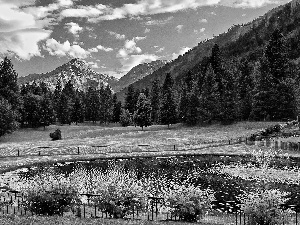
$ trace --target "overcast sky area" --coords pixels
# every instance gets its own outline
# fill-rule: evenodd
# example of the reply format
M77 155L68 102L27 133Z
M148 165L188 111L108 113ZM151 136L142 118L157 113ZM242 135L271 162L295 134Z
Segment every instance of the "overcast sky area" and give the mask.
M119 77L125 74L133 67L141 63L160 59L171 60L177 57L204 40L224 32L233 25L247 23L260 16L276 6L289 2L288 0L0 0L0 58L7 56L11 58L19 76L25 76L31 73L44 73L52 70L73 58L79 58L85 60L95 71Z

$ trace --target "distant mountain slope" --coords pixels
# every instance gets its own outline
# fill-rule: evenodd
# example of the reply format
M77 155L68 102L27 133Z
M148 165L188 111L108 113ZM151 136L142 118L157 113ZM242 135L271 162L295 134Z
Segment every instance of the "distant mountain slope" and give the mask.
M294 0L291 2L273 9L264 15L258 18L253 21L243 25L235 25L228 29L228 31L213 38L200 43L188 52L162 67L140 80L133 83L134 88L142 89L150 86L153 80L158 79L162 83L165 77L166 73L170 73L177 83L178 84L182 77L190 70L196 74L199 72L201 62L211 54L211 50L214 44L219 44L224 59L228 61L234 57L246 57L251 61L255 61L258 57L262 55L263 50L268 41L271 34L276 28L281 30L287 41L290 46L290 53L289 58L295 60L299 58L300 54L300 0ZM118 98L123 101L124 99L126 88L118 93Z
M19 84L30 83L34 81L37 83L41 82L45 82L51 90L55 89L56 84L59 79L63 85L71 79L73 82L74 87L80 90L86 89L88 86L93 85L98 87L102 85L107 85L114 86L118 81L116 78L103 74L98 73L91 69L88 64L78 59L73 59L67 63L66 63L52 71L44 74L31 74L27 76L23 77L19 77L18 82Z
M163 66L168 62L164 60L156 60L158 61L153 61L149 63L146 63L140 64L131 69L126 75L122 76L113 88L115 92L118 92L123 89L127 87L131 84L147 76Z

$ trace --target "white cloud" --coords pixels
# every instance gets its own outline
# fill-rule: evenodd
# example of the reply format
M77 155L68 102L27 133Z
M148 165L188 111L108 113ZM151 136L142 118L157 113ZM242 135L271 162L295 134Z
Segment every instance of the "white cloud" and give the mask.
M174 17L172 16L168 17L166 19L156 20L150 20L146 22L145 21L145 25L151 26L156 25L164 25L170 22Z
M138 37L134 37L134 40L138 41L146 39L145 35L144 37L142 37L136 36Z
M131 39L133 40L126 40L124 46L124 48L122 48L118 51L117 56L119 58L125 58L129 56L129 54L136 54L136 53L138 54L142 52L142 49L141 48L136 46L135 38Z
M99 45L98 44L97 49L107 52L113 51L113 49L109 47L105 47L101 45Z
M202 23L207 23L209 21L206 19L202 19L198 21Z
M165 47L162 47L160 48L155 52L159 53L165 50Z
M87 50L92 53L92 52L96 53L94 52L98 52L98 49L96 48L92 48Z
M43 40L49 37L52 31L42 29L41 24L37 22L34 16L29 13L22 11L19 7L33 2L29 1L25 1L21 3L13 0L11 1L0 0L0 54L13 54L17 56L21 59L28 60L34 56L41 56L40 49L38 43Z
M65 56L69 56L75 58L80 58L82 59L87 58L90 53L90 52L85 50L81 47L78 45L71 45L69 41L68 40L61 44L61 43L52 38L46 41L46 45L44 48L50 53L48 54L58 56L60 57Z
M117 39L122 40L126 38L126 37L123 33L122 35L112 31L108 31L109 34L113 36Z
M181 33L182 31L183 25L180 25L176 26L175 30L176 29L178 33Z
M95 62L88 62L88 63L91 67L95 69L99 68L98 64Z
M194 32L195 33L197 34L202 33L207 29L204 28L202 28L198 30L195 29Z
M70 8L62 10L60 14L62 18L63 17L81 17L85 18L85 17L89 18L98 17L103 14L107 8L105 5L99 4L95 6L80 6L77 8Z
M142 63L148 63L152 61L154 61L158 59L158 56L151 54L142 54L140 55L130 55L130 56L125 58L121 58L120 61L122 65L122 69L121 67L120 71L121 72L125 73L129 71L134 67Z
M144 32L145 33L149 33L150 31L149 27L148 29L147 27Z
M173 60L177 58L178 58L179 55L182 55L190 50L192 48L186 47L184 47L180 49L178 53L174 53L172 54L172 58Z
M77 24L78 23L71 22L69 23L66 24L66 25L68 28L69 32L77 36L77 35L84 29Z

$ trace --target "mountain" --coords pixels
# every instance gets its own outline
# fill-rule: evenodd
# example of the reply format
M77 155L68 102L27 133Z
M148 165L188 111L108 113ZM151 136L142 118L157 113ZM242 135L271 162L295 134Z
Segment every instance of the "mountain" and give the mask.
M113 88L114 92L118 92L127 87L131 84L147 76L163 66L168 62L164 60L157 60L149 63L146 63L140 64L131 69L126 75L122 76Z
M93 85L98 87L102 85L108 85L113 86L119 81L115 78L104 74L97 73L89 67L87 63L76 58L62 65L50 72L43 74L31 74L27 76L18 78L18 84L32 83L34 80L36 83L45 82L50 89L54 90L57 82L57 80L61 80L62 86L66 83L71 79L73 82L74 87L80 90L86 89L88 86Z
M201 73L202 66L211 54L211 50L214 45L218 44L225 64L235 59L247 58L250 61L255 62L258 58L262 56L265 47L271 35L275 29L279 29L283 34L289 47L289 59L294 62L298 62L300 55L300 0L294 0L291 2L273 9L268 12L264 15L246 24L238 25L234 25L228 29L228 31L212 38L199 43L198 45L181 56L155 71L151 74L133 83L133 87L140 90L151 85L152 81L158 79L162 83L164 80L167 73L170 73L178 87L179 88L181 80L188 71L192 71L196 75ZM117 93L119 99L124 100L126 89L124 89Z

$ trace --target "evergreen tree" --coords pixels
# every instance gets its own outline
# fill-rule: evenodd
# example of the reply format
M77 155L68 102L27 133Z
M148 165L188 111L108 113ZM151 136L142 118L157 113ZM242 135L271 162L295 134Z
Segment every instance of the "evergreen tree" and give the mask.
M75 96L74 103L72 111L72 122L75 122L76 124L84 122L84 114L85 110L84 109L84 105L82 101L78 92L78 90Z
M151 93L151 103L152 113L151 111L152 122L157 123L159 122L159 116L160 98L160 87L159 82L158 80L154 80L152 84Z
M243 58L238 65L239 75L237 83L238 99L238 115L240 119L244 120L248 120L252 109L252 92L254 87L253 80L252 75L251 77L252 69L248 62L245 58Z
M122 103L119 101L118 100L116 94L115 95L114 93L112 102L113 108L112 122L117 123L120 121L121 110L122 108Z
M129 85L127 89L125 100L125 109L130 110L128 111L132 114L134 113L135 105L136 104L134 100L135 91L133 85Z
M15 112L10 105L7 100L1 97L0 98L0 136L10 133L17 129L16 117Z
M149 99L148 99L144 93L140 93L137 103L136 107L136 111L134 113L134 120L135 124L141 127L143 131L143 128L151 125L151 110L152 112L151 103Z
M45 130L45 126L49 126L50 124L54 122L54 116L55 118L54 110L52 104L51 97L50 99L49 94L44 94L41 100L40 105L40 125L43 125Z
M19 90L17 82L17 78L18 76L12 65L11 60L9 60L6 56L3 61L0 64L0 96L7 100L10 105L11 105L11 109L14 110L18 109L19 105Z
M98 120L99 116L100 100L99 94L95 87L89 87L88 91L86 95L86 119L93 122L94 123Z
M130 125L132 120L131 119L131 115L128 109L122 109L120 117L120 124L124 127L126 127Z
M113 110L112 93L111 88L107 85L105 89L104 90L102 103L103 107L103 113L104 123L109 123L112 117Z
M31 93L27 94L28 95L23 96L23 110L24 110L22 114L22 124L27 123L29 127L38 127L40 126L41 108L41 101L42 97L38 95L35 95Z
M173 81L170 74L168 73L167 73L162 89L162 98L160 110L160 122L165 125L168 125L168 129L170 124L173 124L177 122L177 115L175 102L173 92Z
M57 80L56 86L53 94L53 98L52 100L54 109L56 113L57 114L59 110L59 102L62 90L62 88L61 81L59 80Z
M70 99L66 94L62 92L62 93L59 100L58 106L58 110L57 115L58 119L61 124L71 124L72 120L71 115L72 117L72 103Z
M202 90L200 98L200 105L199 110L200 122L206 123L210 123L214 120L219 120L220 116L221 107L220 94L218 90L218 85L214 71L211 65L210 64L206 72L202 88Z

